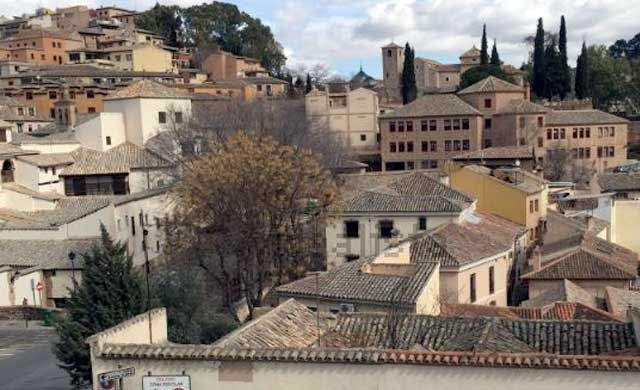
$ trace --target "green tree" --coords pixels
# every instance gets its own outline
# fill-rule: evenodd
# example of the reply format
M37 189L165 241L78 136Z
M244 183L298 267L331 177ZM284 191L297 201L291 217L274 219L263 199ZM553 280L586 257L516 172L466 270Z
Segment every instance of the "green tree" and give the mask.
M101 226L102 237L101 246L95 246L89 252L82 255L83 266L81 283L76 291L71 291L68 316L58 320L55 325L59 340L54 346L54 351L61 367L67 371L71 378L71 385L80 386L92 382L89 347L85 342L86 338L143 312L145 307L146 299L141 278L133 268L132 259L127 253L126 245L112 240L104 226Z
M464 72L461 77L460 89L463 89L480 81L490 76L493 76L512 83L514 82L512 78L502 70L500 66L490 65L480 65L472 68Z
M483 24L483 30L481 43L481 47L480 64L483 65L487 65L489 62L488 47L486 31L486 24Z
M545 55L544 59L546 68L545 70L544 89L543 96L549 99L557 96L561 96L563 87L561 59L557 49L555 39L545 48Z
M544 96L545 88L544 81L545 83L545 73L546 69L545 62L545 35L542 18L539 18L534 42L532 88L535 95L539 97Z
M136 17L136 23L137 27L155 32L163 36L167 45L175 47L179 47L181 44L178 39L178 35L182 24L181 17L181 11L180 7L173 5L167 6L156 3L154 7L142 13Z
M405 53L404 60L403 69L401 77L401 81L403 104L407 104L415 100L417 96L417 89L415 73L414 55L414 51L407 42L405 46Z
M494 38L494 41L491 54L490 64L495 66L499 66L503 63L501 61L498 53L496 40Z
M312 90L313 86L312 78L311 77L310 73L307 73L306 77L305 90L305 94L310 92Z
M179 266L156 275L151 281L155 305L167 308L168 326L168 336L170 341L182 344L210 344L237 327L235 320L228 315L220 312L221 307L219 303L212 302L212 287L207 285L203 271L188 264L183 264Z
M587 68L588 92L592 100L594 107L607 111L611 109L612 104L623 102L630 94L630 85L625 76L631 74L630 62L625 59L616 59L610 56L609 52L605 46L596 45L588 47L587 51Z
M577 58L577 62L575 80L575 93L577 98L582 99L586 98L590 96L589 89L589 62L587 49L585 41L583 43L581 53Z
M571 72L568 64L567 47L567 35L565 18L562 14L561 19L558 44L559 54L558 63L560 67L559 78L560 76L560 81L559 96L563 99L571 93Z
M164 36L168 43L175 39L178 46L193 47L206 47L214 43L223 50L239 55L252 57L260 60L262 65L273 74L277 74L286 62L282 47L275 39L270 27L266 25L259 19L239 10L236 5L214 1L185 8L157 5L141 14L137 23L139 27L149 29Z

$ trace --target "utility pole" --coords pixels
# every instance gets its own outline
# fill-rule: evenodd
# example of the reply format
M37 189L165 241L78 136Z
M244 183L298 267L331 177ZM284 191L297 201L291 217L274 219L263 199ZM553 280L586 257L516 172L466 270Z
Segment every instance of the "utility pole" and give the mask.
M150 310L151 310L150 281L150 266L148 253L147 242L148 230L147 230L142 209L139 216L142 227L142 245L145 258L146 290L147 288L147 307L149 330L149 343L152 344L153 343L152 330L152 320Z

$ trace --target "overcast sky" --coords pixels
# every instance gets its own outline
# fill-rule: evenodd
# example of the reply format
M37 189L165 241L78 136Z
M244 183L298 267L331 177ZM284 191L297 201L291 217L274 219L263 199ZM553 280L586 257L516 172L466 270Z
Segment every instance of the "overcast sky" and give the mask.
M620 38L628 39L640 31L640 0L395 0L230 0L243 10L271 26L277 39L284 47L291 66L300 63L312 64L320 62L328 64L335 72L348 75L356 72L361 64L366 72L378 78L381 74L380 46L393 41L403 44L407 41L416 48L418 56L431 58L447 63L458 62L457 56L475 44L479 47L482 24L486 22L489 40L497 39L499 52L504 62L519 66L527 57L528 49L522 38L535 32L537 18L543 17L546 29L558 32L560 15L564 14L567 20L570 62L573 66L583 38L589 43L610 44ZM127 8L143 10L152 6L157 0L24 0L11 2L4 0L2 11L7 15L18 15L39 6L55 7L71 4L84 4L94 6L115 4ZM191 5L203 1L183 0L159 0L163 4Z

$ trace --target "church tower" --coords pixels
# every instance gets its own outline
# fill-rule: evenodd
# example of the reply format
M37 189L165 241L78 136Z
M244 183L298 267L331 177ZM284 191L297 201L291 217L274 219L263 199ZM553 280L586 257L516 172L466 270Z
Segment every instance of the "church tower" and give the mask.
M401 89L400 84L404 61L404 48L392 42L392 43L382 47L383 77L383 83L389 97L395 99L399 99L401 95Z

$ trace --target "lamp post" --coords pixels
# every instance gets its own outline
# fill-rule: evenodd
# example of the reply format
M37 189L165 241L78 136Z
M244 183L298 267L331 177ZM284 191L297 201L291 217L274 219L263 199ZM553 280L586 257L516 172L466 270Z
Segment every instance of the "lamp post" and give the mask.
M72 271L73 290L75 295L77 288L77 284L75 274L75 259L76 255L72 250L70 253L69 251L68 257L71 263Z

